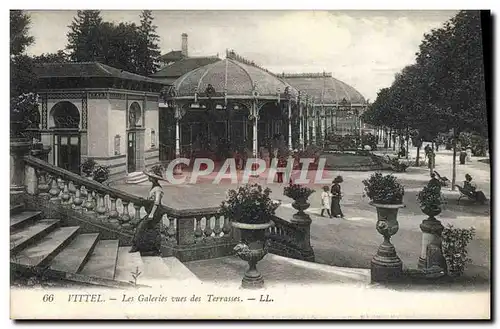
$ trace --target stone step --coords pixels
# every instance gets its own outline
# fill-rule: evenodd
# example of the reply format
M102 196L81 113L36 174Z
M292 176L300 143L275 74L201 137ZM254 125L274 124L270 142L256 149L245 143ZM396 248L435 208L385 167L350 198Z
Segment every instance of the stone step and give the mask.
M136 273L137 271L141 273L138 277L139 281L144 274L144 265L139 252L129 253L130 247L120 247L118 251L118 255L116 268L115 275L114 279L118 281L129 282L134 280L132 274L132 272Z
M137 184L145 182L149 179L148 178L145 174L143 177L132 178L132 179L127 178L126 181L127 184Z
M183 280L196 281L201 282L201 280L188 268L178 259L175 257L164 257L163 260L169 270L171 277L180 280L185 281Z
M161 257L157 256L143 256L142 259L144 266L144 273L138 279L138 284L146 285L158 288L164 285L168 286L172 284L172 282L176 280L176 278L172 277L171 273L169 269ZM175 281L178 283L180 281Z
M27 226L14 233L10 235L10 250L12 254L18 251L23 249L30 244L35 242L40 239L47 234L52 231L60 224L60 220L56 219L42 219L33 224L34 225Z
M137 172L128 173L127 178L134 178L139 177L144 175L145 174L141 171L137 171Z
M93 233L91 234L80 234L63 250L52 260L50 267L51 270L55 271L71 273L78 273L84 266L91 255L98 240L99 233Z
M14 204L16 205L11 205L10 210L10 212L11 216L15 214L17 214L23 211L25 206L23 205L25 204Z
M169 269L161 257L157 256L142 256L142 260L144 267L144 278L149 279L166 279L171 277L171 273Z
M81 271L80 274L88 276L101 278L108 279L114 279L115 272L117 259L119 240L100 240L96 245L92 254L88 260L86 264Z
M47 235L37 243L24 249L14 256L11 262L21 266L32 267L44 266L48 262L49 262L64 248L68 245L77 234L79 227L76 226L72 227L61 227Z
M40 218L41 212L39 211L24 211L10 216L10 226L11 230L14 229L22 227L22 226L34 221Z

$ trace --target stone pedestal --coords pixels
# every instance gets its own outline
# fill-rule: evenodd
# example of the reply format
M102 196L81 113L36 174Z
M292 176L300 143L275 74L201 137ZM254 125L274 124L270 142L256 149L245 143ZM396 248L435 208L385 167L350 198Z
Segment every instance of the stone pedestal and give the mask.
M427 277L438 277L446 275L446 260L442 254L441 243L442 245L441 234L444 228L440 221L436 219L434 214L427 212L429 218L422 221L420 227L422 231L422 247L421 254L418 260L418 270L421 271L421 274ZM436 213L439 214L440 210Z
M29 154L31 148L33 144L31 140L23 138L17 139L10 139L10 189L11 193L21 193L25 190L24 185L25 169L23 157Z
M401 276L402 270L402 261L397 255L396 251L390 240L391 236L397 233L399 226L397 218L398 209L405 206L401 204L399 205L371 204L377 208L378 220L376 226L377 231L384 237L384 241L379 247L376 254L371 261L371 282L388 282L393 281Z

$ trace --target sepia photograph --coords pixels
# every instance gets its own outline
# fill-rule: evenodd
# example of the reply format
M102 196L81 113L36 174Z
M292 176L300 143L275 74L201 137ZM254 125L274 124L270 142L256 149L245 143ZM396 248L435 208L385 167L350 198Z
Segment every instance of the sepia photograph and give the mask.
M10 9L10 319L15 320L54 319L403 319L491 320L491 231L492 186L490 160L492 153L492 13L488 10L124 10L54 10Z

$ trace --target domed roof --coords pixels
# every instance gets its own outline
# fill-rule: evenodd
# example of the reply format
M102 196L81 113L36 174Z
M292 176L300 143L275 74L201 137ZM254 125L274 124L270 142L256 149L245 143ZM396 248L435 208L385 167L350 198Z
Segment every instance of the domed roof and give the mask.
M305 73L301 74L285 74L281 75L285 80L287 82L295 88L314 98L314 104L334 104L338 102L342 102L343 99L353 104L365 104L365 99L361 93L351 86L339 80L332 77L331 73Z
M253 91L256 90L259 96L271 96L276 97L278 93L283 94L287 86L292 97L296 97L299 93L285 81L268 72L261 68L243 63L234 59L226 58L226 59L200 67L183 75L174 82L177 96L193 96L196 90L200 93L204 92L209 84L214 88L217 94L221 94L227 89L227 96L253 96Z

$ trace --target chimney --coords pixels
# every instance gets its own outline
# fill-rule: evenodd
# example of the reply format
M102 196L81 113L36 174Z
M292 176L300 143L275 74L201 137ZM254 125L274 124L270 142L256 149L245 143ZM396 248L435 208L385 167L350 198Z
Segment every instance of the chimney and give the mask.
M184 57L188 57L188 35L186 33L182 33L182 39L181 52Z

